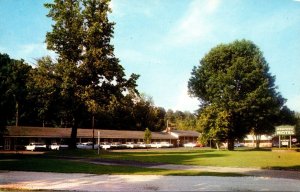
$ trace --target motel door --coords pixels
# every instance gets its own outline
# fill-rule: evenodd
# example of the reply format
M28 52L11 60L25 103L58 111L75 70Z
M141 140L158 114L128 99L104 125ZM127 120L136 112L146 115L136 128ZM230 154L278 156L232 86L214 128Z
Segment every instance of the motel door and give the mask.
M4 150L10 150L11 141L10 138L5 138L4 143Z

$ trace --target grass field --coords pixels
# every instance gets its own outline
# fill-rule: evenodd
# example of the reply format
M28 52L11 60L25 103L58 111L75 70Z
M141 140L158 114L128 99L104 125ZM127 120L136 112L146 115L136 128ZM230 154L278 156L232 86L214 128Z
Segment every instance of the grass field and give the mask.
M115 159L120 160L129 160L145 162L151 162L177 164L208 166L235 167L241 167L264 168L273 169L296 170L300 171L300 153L296 152L280 151L282 152L243 150L231 151L222 151L207 149L190 150L186 149L166 149L168 150L131 151L111 152L103 151L99 156L96 150L66 150L51 152L41 155L7 154L0 154L0 170L36 171L75 173L110 174L140 174L145 175L149 174L162 175L195 175L218 176L241 176L240 174L228 173L203 172L193 171L173 170L155 169L126 166L117 166L97 165L85 162L75 162L59 158L62 156L66 156L92 158Z
M110 174L149 175L164 175L187 176L243 176L242 174L230 173L206 172L193 171L177 170L153 169L128 166L119 166L97 165L89 163L79 162L75 162L67 160L56 159L52 157L46 157L42 155L35 156L31 155L23 155L17 154L15 155L0 155L0 170L21 171L49 172L68 173L78 173L101 174Z
M270 150L261 150L257 151L248 149L232 151L222 150L221 151L215 150L206 149L192 150L182 149L176 150L171 150L147 151L139 152L132 150L132 152L105 152L100 155L101 158L115 159L126 160L131 160L145 162L152 162L165 163L178 164L191 165L210 166L233 167L247 167L260 168L277 169L300 170L300 153L287 151L273 152ZM66 152L62 151L54 154L59 155L70 155L90 157L95 158L99 157L96 151L85 151L77 150L76 152L72 151Z

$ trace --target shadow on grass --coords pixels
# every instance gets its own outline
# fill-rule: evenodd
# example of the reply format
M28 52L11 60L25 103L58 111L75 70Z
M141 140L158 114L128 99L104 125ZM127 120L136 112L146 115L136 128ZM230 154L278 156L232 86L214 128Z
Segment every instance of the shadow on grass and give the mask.
M278 170L293 171L299 171L299 176L300 174L300 165L295 165L297 166L273 166L263 167L263 169L267 169Z
M195 165L199 165L198 161L205 160L212 158L221 158L227 156L228 154L221 152L213 150L204 150L182 151L163 151L159 152L155 151L151 152L117 152L101 151L101 155L98 155L96 150L80 150L75 150L50 151L43 154L36 155L16 154L0 154L0 158L13 159L29 159L34 157L36 159L46 159L53 160L57 159L72 160L78 160L82 159L93 160L99 160L103 162L107 161L112 163L117 162L122 165L123 164L129 166L136 164L154 163L155 164L176 164Z
M0 160L0 170L19 171L47 172L66 173L83 173L92 174L127 175L151 175L186 176L232 176L245 176L241 174L231 173L206 172L203 172L187 170L171 170L152 168L147 168L132 166L118 166L98 165L90 163L82 162L77 162L66 160L46 158L39 156L33 158L26 155L21 156L21 158L9 159L4 159Z
M251 151L249 152L254 151L272 151L272 148L252 148L244 147L246 148L243 147L241 148L236 148L235 151L242 152L248 152Z
M71 150L55 151L47 152L44 156L51 157L62 157L67 158L65 157L88 158L95 158L108 159L121 160L152 163L159 163L182 164L197 164L196 162L200 159L215 158L224 157L229 154L224 153L214 150L182 150L176 151L171 150L151 151L137 151L133 150L129 152L127 151L122 152L106 151L102 150L99 156L97 153L97 150L82 150L78 149L76 150Z
M102 158L111 159L131 160L143 162L165 163L174 164L197 164L197 160L198 161L202 159L215 158L219 158L227 156L227 154L223 153L213 153L212 151L202 152L204 151L200 152L167 152L159 153L151 152L147 153L143 152L129 153L115 153L113 152L108 154L102 155Z

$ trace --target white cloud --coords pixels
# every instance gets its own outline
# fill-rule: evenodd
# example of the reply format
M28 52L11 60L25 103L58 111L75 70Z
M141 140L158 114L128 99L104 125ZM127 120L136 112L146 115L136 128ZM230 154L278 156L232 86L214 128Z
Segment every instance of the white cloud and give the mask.
M112 10L112 15L119 17L123 17L127 15L137 15L141 16L152 17L153 15L153 10L158 7L160 6L160 1L156 0L146 1L146 4L145 1L131 1L129 4L127 1L121 0L112 0L110 3L110 7Z
M123 8L122 8L123 6L122 1L113 0L109 3L111 4L109 5L112 11L112 15L119 17L121 17L125 16L125 13Z
M46 45L45 43L30 43L28 44L18 45L13 48L8 48L0 47L0 52L8 54L12 59L24 59L27 63L32 64L36 63L36 61L35 60L48 55L55 59L57 58L57 56L53 51L47 50Z
M30 43L32 44L28 44L20 45L18 49L17 49L18 51L13 54L12 53L12 58L19 59L23 59L27 62L31 63L35 63L35 59L41 58L41 57L49 55L50 56L53 58L55 58L57 57L55 53L53 51L47 50L46 45L45 43Z
M206 1L204 7L204 11L208 13L212 13L216 11L220 3L220 0L208 0L210 1Z
M190 4L188 9L185 14L171 31L167 40L168 42L177 44L178 45L186 45L194 42L198 42L205 39L209 38L210 34L213 29L213 23L210 23L209 16L216 12L219 6L220 2L219 0L211 0L201 1L194 0Z
M185 84L181 86L178 92L178 94L176 99L175 108L174 106L173 110L188 111L193 112L199 108L199 101L195 98L190 97L188 94L188 90L186 85Z
M163 63L165 61L156 58L149 53L150 54L146 54L136 50L132 49L119 49L121 50L116 50L116 56L121 59L121 63L127 63L131 65L135 64L140 66L143 65L151 65L151 66L155 65L159 65Z
M44 45L42 44L25 44L27 45L22 45L21 48L20 54L26 56L31 55L36 51L41 52L39 51L44 50Z

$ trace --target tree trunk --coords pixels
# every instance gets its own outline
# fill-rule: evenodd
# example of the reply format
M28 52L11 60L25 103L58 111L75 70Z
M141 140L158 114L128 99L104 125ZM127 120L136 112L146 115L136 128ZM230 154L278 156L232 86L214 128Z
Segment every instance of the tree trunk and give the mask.
M72 126L71 131L71 138L69 148L72 149L76 149L77 147L76 148L77 136L77 119L75 118L73 118Z
M19 124L19 104L17 100L16 103L16 117L15 122L16 120L15 124L16 128Z
M228 139L228 146L227 146L229 151L233 151L234 149L234 139Z
M261 135L256 135L256 147L254 148L259 149L260 147L260 145Z
M93 114L92 119L92 132L93 130L92 137L92 148L94 151L95 140L94 133L95 119Z
M220 150L219 145L219 143L217 141L216 144L217 150Z

